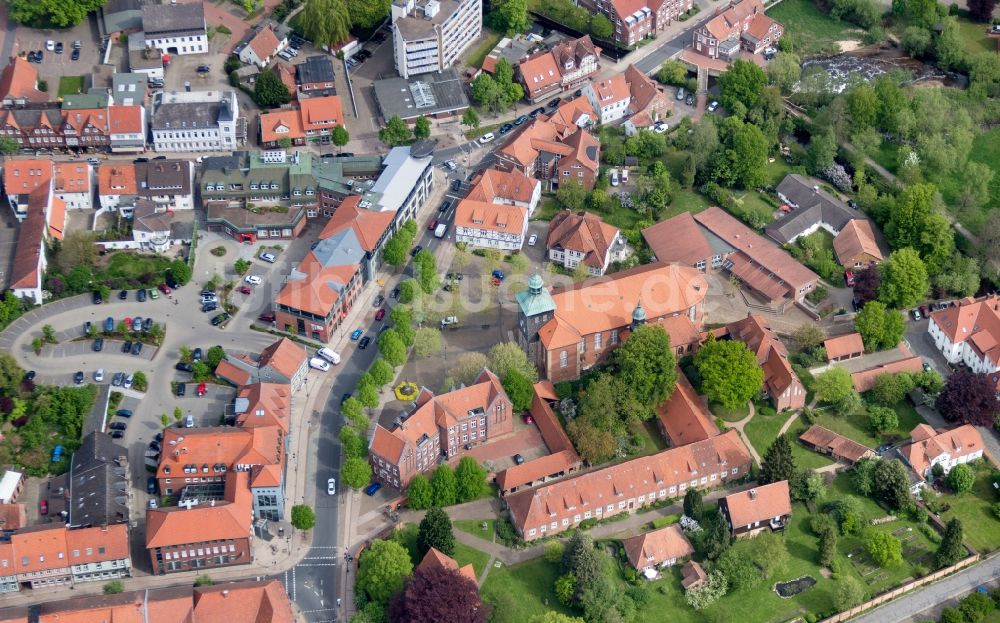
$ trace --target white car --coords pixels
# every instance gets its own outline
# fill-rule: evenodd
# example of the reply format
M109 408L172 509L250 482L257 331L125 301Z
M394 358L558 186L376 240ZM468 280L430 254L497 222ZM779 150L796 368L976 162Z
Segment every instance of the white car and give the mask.
M715 100L714 100L708 105L707 109L709 112L713 112L718 108L719 102Z
M152 498L148 500L147 507L150 509L157 509L158 506L156 498Z
M335 365L340 363L341 359L340 355L335 351L326 347L322 347L317 352L317 356L318 356Z
M254 285L260 285L262 282L261 277L253 275L249 275L245 277L244 281L249 284Z
M133 385L134 381L134 376L133 374L129 374L125 379L123 385L124 389L131 389Z
M49 51L54 51L55 47L55 42L52 40L47 40L46 43L46 50Z
M261 253L260 259L266 262L270 263L274 263L276 260L276 256L271 253Z
M330 369L330 363L324 359L317 357L312 357L309 361L309 366L314 369L326 372Z
M459 320L456 316L449 316L441 319L441 326L444 327L458 324Z
M336 495L336 482L334 478L329 478L327 482L327 491L328 495Z
M450 170L454 170L458 167L454 160L448 160L443 163L445 167L449 169Z
M217 295L202 295L200 300L201 304L218 303L218 299Z
M494 140L495 137L493 133L486 133L479 138L479 142L484 145Z
M663 122L659 122L653 126L653 132L661 134L667 132L669 129L669 125Z
M537 235L533 234L529 237L528 241L528 245L533 247L536 243L537 239Z
M94 381L99 383L103 381L104 379L104 369L97 369L94 374Z

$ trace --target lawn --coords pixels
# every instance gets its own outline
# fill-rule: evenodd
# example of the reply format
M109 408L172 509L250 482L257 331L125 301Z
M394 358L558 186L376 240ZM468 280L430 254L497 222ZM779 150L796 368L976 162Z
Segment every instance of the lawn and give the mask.
M691 190L677 188L671 195L671 202L664 212L661 220L665 220L684 212L688 212L694 214L704 210L711 205L710 201L704 196Z
M995 41L986 35L987 24L978 23L971 20L967 11L959 11L958 23L960 34L960 41L963 48L967 54L974 55L983 52L988 52L994 54L998 51Z
M80 94L83 90L84 82L84 76L61 76L59 80L58 94L59 98L68 95Z
M991 202L987 207L1000 207L1000 128L995 128L989 131L978 134L974 139L970 156L971 160L983 163L991 167L995 173L990 185Z
M749 407L745 404L735 409L729 409L720 403L710 402L708 406L711 413L719 417L728 422L737 422L745 418L749 413Z
M778 432L786 420L790 417L788 413L781 413L773 415L763 415L758 412L744 428L745 434L759 455L763 457L770 445L776 438ZM814 469L828 465L834 462L827 457L808 449L798 442L796 432L804 426L800 421L796 421L790 426L788 434L796 467L802 469Z
M632 433L643 441L643 447L631 456L643 456L659 452L667 448L667 443L658 427L657 421L655 418L649 421L633 423L629 428Z
M867 412L863 412L844 416L836 415L830 410L819 411L814 419L815 423L841 434L873 449L884 442L907 438L911 430L920 423L926 423L912 405L907 402L902 402L894 407L899 420L898 428L879 434L873 432L869 427L867 421Z
M484 41L475 51L466 58L466 64L477 69L481 68L485 58L496 45L502 37L501 33L496 33L484 27L482 34Z
M761 222L769 223L774 220L774 214L777 208L773 205L760 193L756 191L751 191L747 192L735 192L734 194L736 205L733 211L736 216L745 222L755 222L754 218L748 217L752 213L756 213Z
M118 252L110 255L106 266L95 268L94 281L115 280L136 280L148 274L154 277L149 281L150 285L155 285L163 281L165 277L165 272L170 263L169 259L159 255L146 255L127 252Z
M456 541L454 557L460 567L468 564L472 564L477 578L481 576L491 556L487 553Z
M991 508L993 504L1000 502L1000 495L993 487L992 471L985 462L977 466L977 480L971 491L958 495L947 494L940 496L939 502L950 505L950 510L941 514L941 519L946 522L955 517L960 519L964 529L965 538L968 544L985 554L1000 547L1000 523Z
M491 619L494 623L523 623L534 615L553 610L569 615L573 613L561 605L554 592L554 583L559 575L559 568L540 557L525 563L509 567L505 566L491 569L486 581L480 589L484 602L498 605Z
M790 35L794 37L796 51L804 57L830 47L838 41L858 39L862 36L862 31L845 22L837 20L819 10L813 0L785 0L767 12L768 16L784 24L786 36Z
M457 520L453 521L454 528L476 537L492 542L494 538L496 519L476 519L474 520ZM481 527L484 522L486 523L486 530Z
M489 554L464 544L456 541L455 553L454 557L460 566L472 564L478 577L485 568L489 558ZM418 565L422 560L417 545L417 536L420 527L416 524L408 523L395 532L393 539L401 545L408 551L414 566Z

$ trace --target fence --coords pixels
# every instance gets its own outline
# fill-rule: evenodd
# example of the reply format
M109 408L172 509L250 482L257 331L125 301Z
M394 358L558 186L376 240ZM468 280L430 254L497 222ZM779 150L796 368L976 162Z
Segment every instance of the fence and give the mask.
M822 620L821 623L839 623L852 618L870 609L896 599L914 589L933 582L972 564L980 560L980 554L975 554L960 561L954 565L940 570L891 590L855 607Z

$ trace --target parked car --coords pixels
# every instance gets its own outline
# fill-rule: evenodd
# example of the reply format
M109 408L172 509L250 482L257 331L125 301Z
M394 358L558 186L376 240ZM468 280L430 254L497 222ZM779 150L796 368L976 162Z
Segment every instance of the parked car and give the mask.
M316 354L330 363L335 365L340 363L341 359L340 354L327 347L323 347L318 350Z
M134 383L134 374L130 374L126 376L122 386L126 389L131 389Z
M94 352L101 352L103 349L104 339L99 337L95 339L93 343L93 348L92 346Z
M114 330L114 321L113 317L107 317L103 324L104 332L109 333Z
M193 373L193 367L190 363L182 362L178 362L175 366L176 370L189 373Z
M127 423L119 421L116 421L109 425L109 429L123 431L127 429Z
M36 375L35 371L31 370L31 371L26 372L23 378L24 381L33 381Z
M719 104L718 101L714 100L709 103L707 109L709 112L713 112L717 109Z
M356 341L360 339L364 332L364 330L360 328L358 328L353 331L350 336L352 341Z
M172 293L172 291L170 287L166 284L161 284L157 287L161 292L168 295Z
M126 409L120 409L116 411L116 416L127 418L131 418L133 414L132 410Z
M537 240L537 236L536 234L532 234L529 238L528 240L528 244L529 246L533 246L536 244Z
M359 342L359 346L358 346L360 350L363 350L367 348L371 341L371 337L367 336L364 336Z
M540 114L545 112L545 108L543 107L539 107L535 109L530 113L529 112L529 117L534 118L538 116Z
M374 496L381 488L381 483L375 482L368 486L365 490L365 494L369 496Z
M142 330L143 320L141 316L137 316L133 319L132 326L132 331L137 332Z
M529 119L528 115L521 115L521 116L514 120L513 125L518 126L519 126L525 122Z
M184 421L184 427L187 428L193 428L195 424L194 423L193 416L191 415L186 415Z
M147 298L147 293L145 289L139 289L138 291L137 289L136 297L138 302L145 302Z
M451 206L452 202L450 201L445 201L439 206L438 211L441 212L446 212Z
M417 245L411 250L410 254L411 256L415 256L423 249L422 245Z
M258 320L265 322L275 322L275 314L272 312L266 312L259 315Z
M376 312L375 316L375 320L377 321L381 321L385 318L386 312L386 311L383 307Z
M124 435L123 431L119 430L111 430L110 433L111 438L116 439L120 439L124 437Z
M271 253L261 253L260 259L266 262L270 263L274 263L276 260L276 256Z
M39 503L39 510L40 514L44 516L48 514L48 503L46 499L41 499Z
M247 275L244 280L248 284L255 285L259 285L263 282L260 277L255 275Z
M152 318L148 317L144 319L142 326L142 331L147 334L151 329L154 323Z
M439 220L435 219L430 222L429 223L427 228L429 231L433 231L437 226L438 225L438 221Z
M336 495L336 483L335 478L329 478L327 482L327 491L328 495Z
M153 495L151 494L155 494L157 487L157 481L154 475L147 478L147 493Z
M695 103L695 98L694 94L690 93L689 93L685 99L685 103L690 106L694 105Z
M676 100L678 101L682 101L684 100L686 91L683 87L678 87L676 96Z
M461 187L461 181L456 179L452 181L451 186L451 190L454 191L459 191Z
M400 292L399 288L397 287L396 287L391 291L390 296L393 300L397 300L399 296Z
M513 130L514 126L510 123L506 123L500 127L499 132L500 135L504 135L512 130Z
M236 290L240 293L246 295L251 295L252 293L252 289L247 286L241 286Z
M98 383L103 382L104 378L104 369L99 367L94 373L94 381Z
M210 303L206 303L201 306L201 311L204 313L215 311L219 308L216 302L212 302Z
M504 272L498 269L497 269L493 271L492 272L492 277L498 279L502 281L505 277L505 276Z
M515 454L513 457L514 462L518 465L522 465L525 461L524 457L520 454Z
M120 290L119 294L118 295L119 300L127 300L128 296L128 291L126 290Z
M330 363L324 359L317 357L313 357L309 359L309 367L318 370L325 372L330 369Z
M657 122L653 127L653 132L660 134L666 133L669 129L669 125L664 122Z
M185 396L186 392L186 383L177 383L175 387L175 394L177 397L181 397Z
M112 386L119 387L124 383L125 375L123 372L118 372L113 376L112 381Z
M64 50L64 44L60 41L61 42L57 42L55 46L55 50L56 54L62 54Z
M158 299L159 297L159 293L154 289L148 289L148 293L150 298L154 300Z
M103 302L103 298L100 292L98 291L93 291L92 294L92 300L93 304L102 304Z
M200 382L196 389L196 394L199 398L207 394L207 384L204 382Z
M853 287L855 284L855 277L852 271L845 271L844 276L847 287Z
M131 354L135 356L140 355L142 350L143 346L142 342L137 341L133 343L131 350Z
M74 383L78 385L82 384L84 380L85 376L83 372L81 371L77 371L74 375Z
M199 65L196 69L197 73L209 73L211 70L210 66L204 65Z
M232 316L228 313L224 312L212 318L211 323L214 326L218 326L229 319Z
M914 308L916 309L911 310L911 315L914 321L918 321L922 319L922 316L919 310L920 309Z
M443 328L448 326L457 325L459 321L456 316L449 316L441 319L441 327Z

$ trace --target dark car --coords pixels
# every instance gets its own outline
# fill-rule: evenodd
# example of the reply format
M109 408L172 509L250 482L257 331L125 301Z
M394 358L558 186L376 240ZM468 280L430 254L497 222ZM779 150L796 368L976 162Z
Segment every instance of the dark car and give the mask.
M417 245L410 252L411 256L416 256L423 248L421 245Z
M127 423L118 421L112 423L109 427L112 430L116 430L123 431L127 429Z
M103 298L100 292L95 290L92 294L92 300L93 304L102 304L103 302Z
M451 201L445 201L439 206L438 211L441 212L446 212L451 207L452 203Z
M557 96L548 102L547 107L549 108L553 108L557 107L561 100L561 97Z
M94 342L92 347L94 352L101 352L103 349L104 342L103 338L95 338Z
M211 324L214 326L218 326L220 325L231 317L229 313L223 313L218 315L212 318Z
M211 71L210 67L206 65L201 65L196 68L197 73L207 73Z
M175 395L178 397L183 397L186 392L186 385L183 383L177 383L175 390Z
M687 96L685 101L687 105L694 105L695 101L695 97L694 94L689 93Z
M157 487L157 481L154 475L147 478L147 491L150 495L155 494Z
M142 326L142 331L145 333L150 331L153 325L153 319L148 317L144 319Z
M461 186L461 181L459 180L453 180L451 184L451 189L452 191L456 191L460 190Z
M44 51L39 49L36 53L36 62L38 63L42 63L44 59Z
M203 353L202 348L198 347L193 350L191 356L192 360L196 362L203 360Z
M143 326L143 320L141 316L136 316L133 320L131 331L136 332L141 331Z
M522 465L525 461L525 460L521 454L516 454L513 456L514 462L518 465Z
M143 346L142 342L137 342L133 343L131 350L131 354L136 356L140 354Z
M79 60L80 56L80 50L76 49L74 49L71 53L70 57L72 61L76 61Z
M147 298L147 293L145 288L140 288L137 292L136 298L138 302L145 302Z
M258 320L264 322L274 322L276 318L274 312L266 312L259 315Z
M352 393L347 393L343 394L341 399L340 402L341 407L346 401L347 400L352 397Z
M131 418L133 414L132 410L126 409L120 409L116 411L116 415L123 418Z
M183 362L179 362L175 365L175 369L179 371L191 373L193 372L193 366L189 363Z
M372 306L376 308L377 308L381 307L385 300L384 296L380 294L374 299Z
M36 375L35 371L31 370L31 371L26 372L23 379L25 381L33 381Z
M84 373L81 371L77 371L74 375L74 383L78 385L83 383L85 376L84 378Z
M130 341L125 341L122 346L121 348L121 352L126 353L126 354L130 352L132 347L132 342Z
M530 118L526 115L521 115L521 116L514 120L513 125L518 126L519 126L529 119Z
M582 94L582 89L579 89L574 92L574 97L580 97Z
M84 335L88 335L90 333L92 326L92 322L90 321L86 321L83 325L83 331Z
M391 291L390 296L393 300L397 300L399 296L400 292L399 288L397 287Z
M369 50L365 49L363 49L356 55L360 58L369 59L372 55L372 54Z
M29 51L27 54L26 58L29 63L33 63L36 62L36 58L35 53L34 51Z
M201 306L201 311L205 313L209 312L216 311L218 307L217 303L206 303Z
M114 330L114 320L112 317L108 317L104 322L104 332L108 333Z
M114 439L120 439L124 437L124 435L123 431L119 430L112 430L111 432L110 430L111 437Z
M127 300L128 296L128 291L126 290L121 290L118 296L119 300Z
M61 42L57 42L55 46L55 50L56 54L62 54L64 50L64 44Z
M382 321L384 318L386 314L386 310L383 308L377 311L375 315L375 320L378 321Z
M499 134L503 135L509 132L513 129L513 125L509 123L505 123L499 130Z
M366 495L370 496L374 496L381 488L381 483L375 482L368 486L365 490Z
M367 348L371 341L371 339L369 336L365 336L360 340L359 345L359 349L363 350Z

